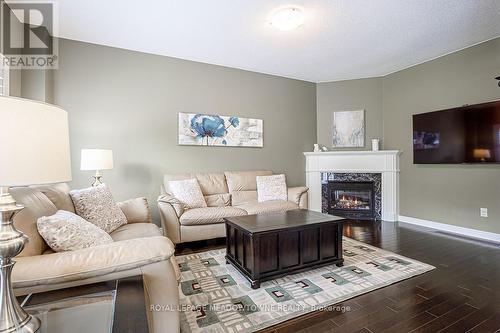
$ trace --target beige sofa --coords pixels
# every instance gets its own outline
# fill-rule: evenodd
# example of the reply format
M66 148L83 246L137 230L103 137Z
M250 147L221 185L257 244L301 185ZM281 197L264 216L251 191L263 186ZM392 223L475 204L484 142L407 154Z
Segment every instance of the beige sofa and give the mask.
M277 212L295 209L307 209L307 187L294 187L288 188L288 201L273 201L258 203L257 198L256 176L271 175L272 171L227 171L223 173L199 173L165 174L160 196L158 200L158 204L162 227L166 230L166 235L175 243L180 243L221 237L225 237L225 226L222 218L228 217ZM192 179L197 178L208 207L204 208L185 209L181 202L169 193L168 182L172 180Z
M25 233L29 238L29 242L24 249L15 259L16 263L12 273L14 292L19 295L99 282L119 278L138 275L143 275L150 332L179 332L179 316L177 310L179 300L177 281L179 277L178 267L173 256L175 247L170 240L162 235L161 230L151 222L150 211L144 198L133 199L118 204L127 217L128 223L114 231L111 235L115 243L74 251L54 253L46 244L37 231L36 222L39 217L54 214L58 209L75 211L68 193L69 189L65 183L51 186L27 187L12 188L11 193L18 203L27 207L14 217L14 223L17 229ZM173 311L151 312L149 307L156 304L172 306Z

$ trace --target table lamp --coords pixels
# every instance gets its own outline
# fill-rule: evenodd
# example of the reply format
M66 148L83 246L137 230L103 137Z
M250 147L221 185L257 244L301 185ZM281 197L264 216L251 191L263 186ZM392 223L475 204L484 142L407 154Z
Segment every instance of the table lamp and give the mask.
M0 267L1 278L0 283L0 332L36 332L40 326L40 320L28 314L22 309L13 293L11 281L11 273L15 263L12 259L22 251L28 239L23 233L17 230L13 224L13 216L25 207L16 203L9 193L9 187L64 182L71 180L71 169L68 124L67 112L56 106L24 99L0 96L0 123L2 127L0 135Z
M113 169L113 154L112 150L98 149L81 149L81 170L91 170L95 171L94 180L92 184L94 187L102 184L102 176L100 173L101 170L108 170Z
M473 155L474 159L479 160L482 162L485 162L486 160L491 158L491 153L490 149L478 148L477 148L473 150Z

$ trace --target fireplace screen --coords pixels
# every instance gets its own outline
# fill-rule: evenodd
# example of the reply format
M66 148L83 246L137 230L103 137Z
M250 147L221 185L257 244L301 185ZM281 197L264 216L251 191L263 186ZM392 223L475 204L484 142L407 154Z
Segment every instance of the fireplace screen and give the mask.
M332 207L335 209L343 209L366 210L371 210L371 197L372 195L370 190L358 190L354 191L346 190L336 190L334 191Z
M375 218L374 203L374 182L366 182L332 181L328 182L328 201L329 213L335 215L350 218L362 219L365 218Z

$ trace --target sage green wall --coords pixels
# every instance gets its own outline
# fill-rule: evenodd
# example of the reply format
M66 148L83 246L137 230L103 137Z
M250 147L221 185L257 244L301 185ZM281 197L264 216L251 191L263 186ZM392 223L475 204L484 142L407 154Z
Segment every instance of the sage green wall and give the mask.
M383 134L382 129L383 122L382 105L382 78L363 79L323 83L317 84L317 142L328 147L332 147L332 129L333 111L365 110L365 147L359 148L360 150L371 149L371 139L376 138L381 139ZM352 151L355 148L345 148Z
M51 70L37 69L23 69L21 76L21 94L24 98L41 101L49 103L53 103L53 101L50 97L48 93L51 89L51 85L50 81L49 81L53 71Z
M412 158L412 115L452 107L500 99L500 88L493 78L500 75L500 38L499 38L384 77L383 82L383 99L384 149L403 149L401 157L400 214L403 215L492 232L500 233L500 165L414 165ZM479 207L487 207L489 211L489 218L479 218Z
M500 38L498 38L384 77L377 78L324 83L317 84L317 108L318 142L331 146L331 112L337 110L351 110L366 108L366 149L370 149L370 138L375 137L382 137L382 149L395 149L402 150L400 169L400 214L402 215L486 231L500 233L500 165L414 165L412 153L412 114L427 112L468 104L472 104L500 99L500 89L493 78L500 75ZM489 218L478 217L480 207L488 208Z
M115 168L104 172L104 180L110 185L118 200L138 196L146 196L154 206L164 173L181 172L199 172L233 170L266 169L285 173L291 186L305 184L305 161L302 151L310 150L316 139L316 107L315 84L306 82L234 69L130 51L69 40L59 40L59 69L53 73L54 87L53 92L54 102L67 110L69 115L73 171L73 187L79 188L90 185L91 172L83 172L79 170L81 148L113 148ZM243 148L178 146L178 112L215 114L257 118L264 119L264 148Z

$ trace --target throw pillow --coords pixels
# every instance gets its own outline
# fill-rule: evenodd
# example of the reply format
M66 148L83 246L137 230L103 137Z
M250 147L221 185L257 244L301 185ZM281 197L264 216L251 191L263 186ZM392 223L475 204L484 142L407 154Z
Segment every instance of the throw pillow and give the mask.
M186 206L186 208L198 208L207 207L205 200L197 179L189 179L185 180L177 180L168 182L168 187L171 192L171 194Z
M258 202L262 202L276 200L287 200L287 192L286 179L284 174L278 174L280 175L262 176L256 176Z
M73 201L75 208L75 212L80 216L89 222L97 226L109 234L110 233L119 227L127 223L125 215L115 202L110 191L106 185L104 184L98 186L79 190L70 191L70 195Z
M38 231L50 248L57 252L66 251L72 251L90 247L112 243L112 238L104 231L91 223L87 222L81 217L73 213L67 211L59 210L54 215L41 217L37 221L37 227Z

